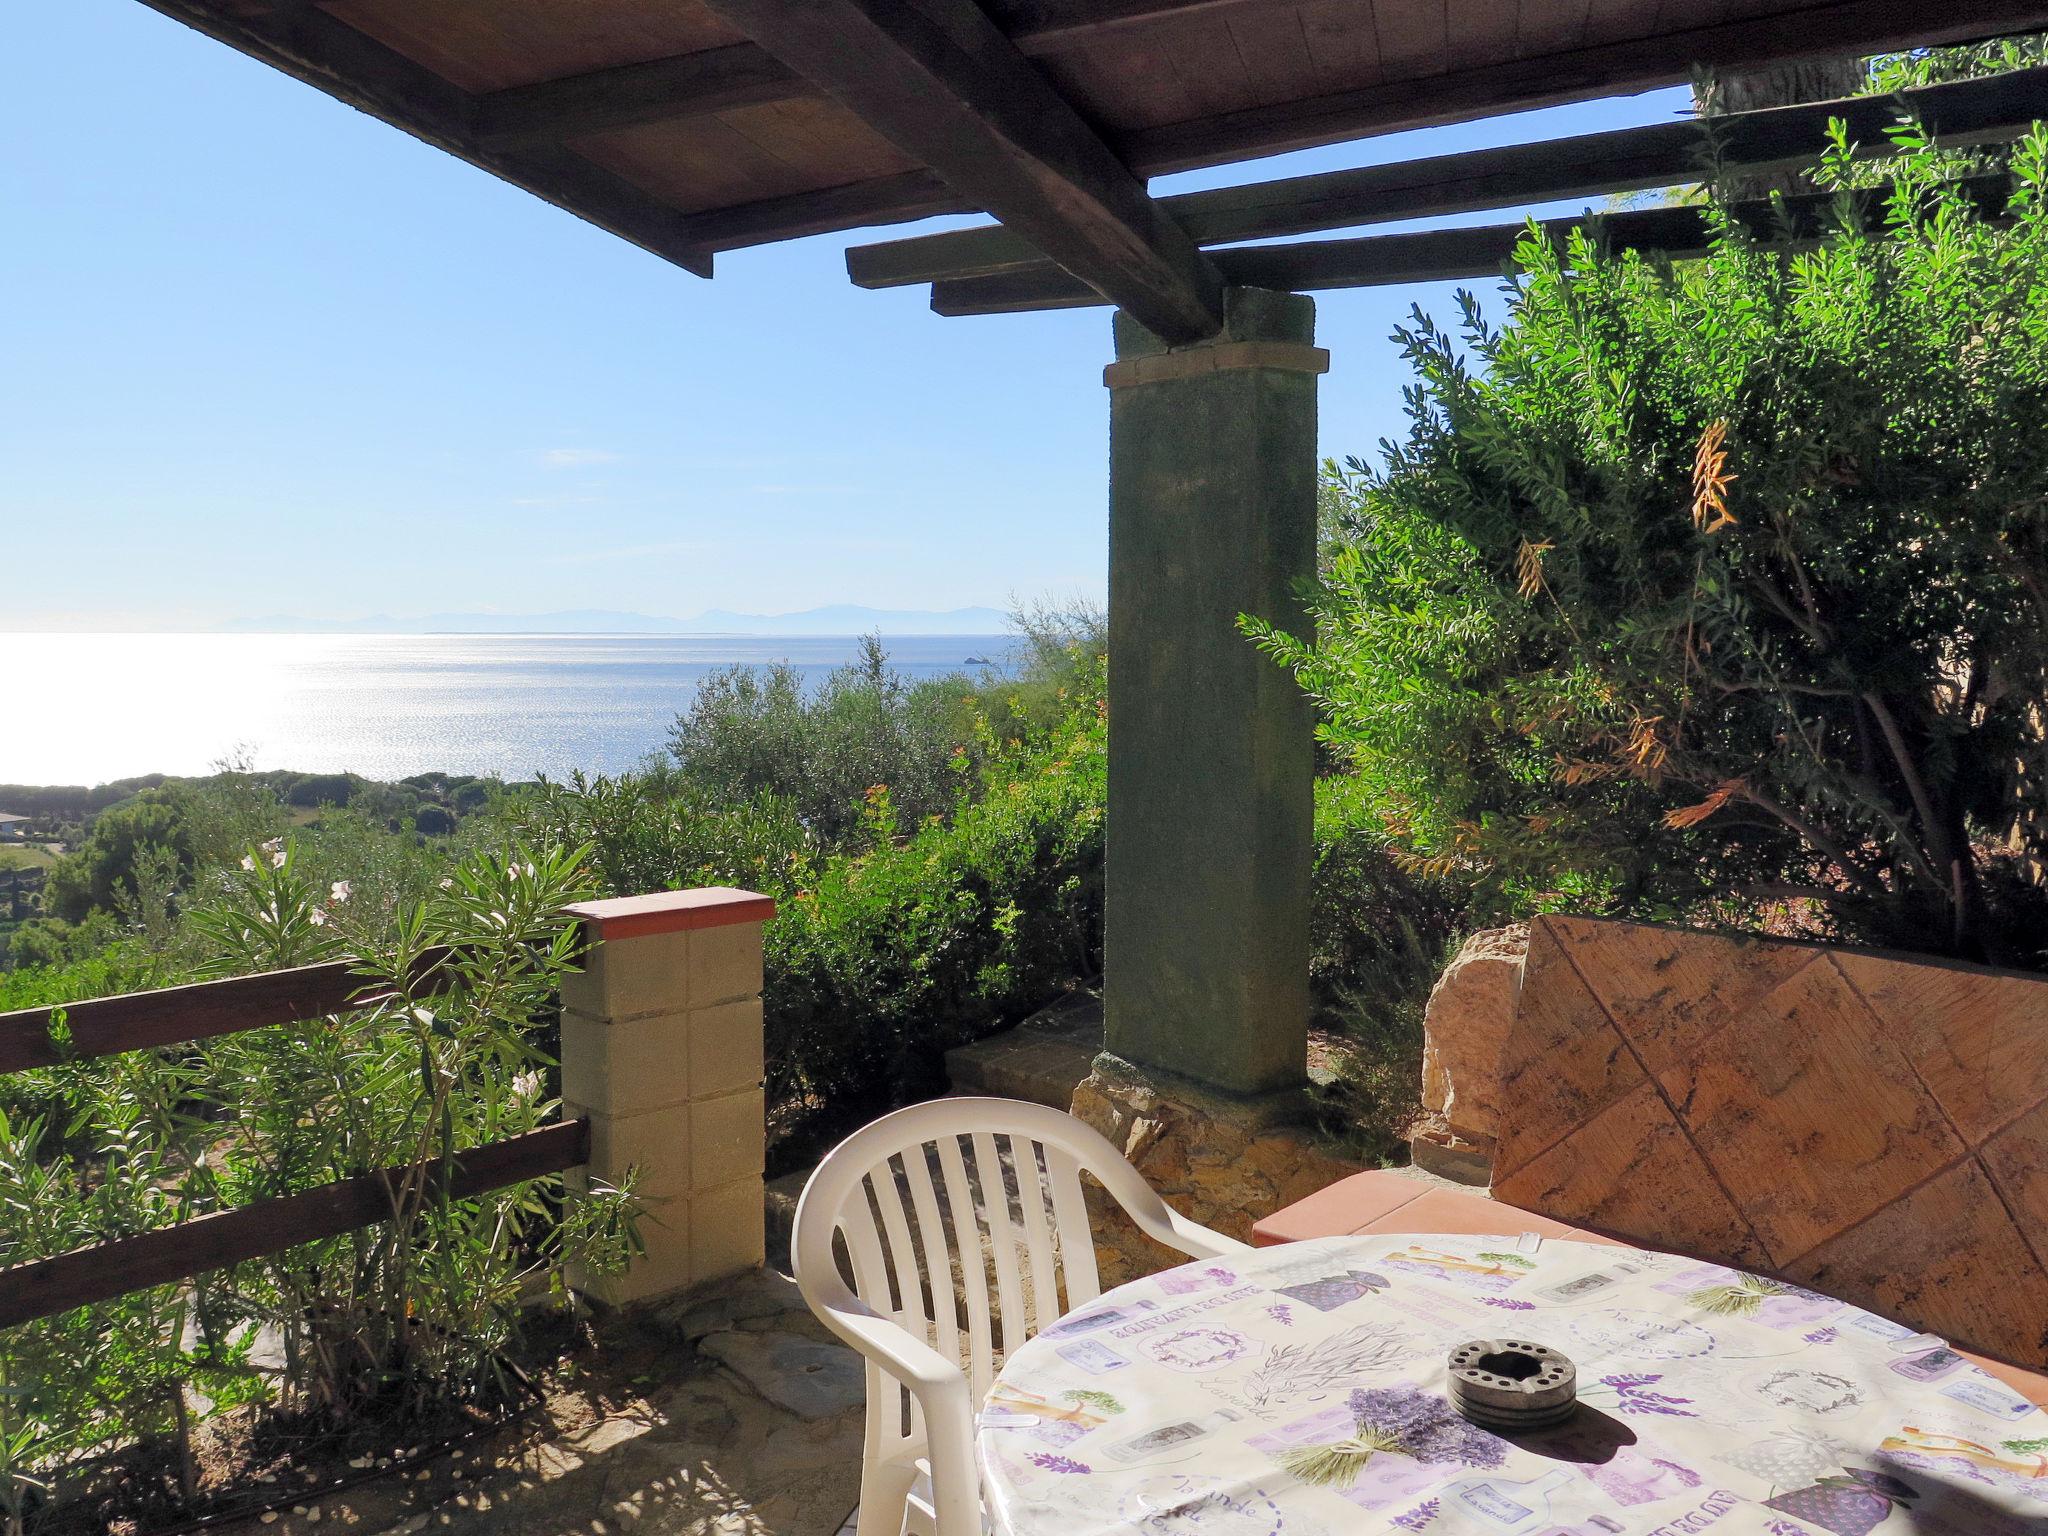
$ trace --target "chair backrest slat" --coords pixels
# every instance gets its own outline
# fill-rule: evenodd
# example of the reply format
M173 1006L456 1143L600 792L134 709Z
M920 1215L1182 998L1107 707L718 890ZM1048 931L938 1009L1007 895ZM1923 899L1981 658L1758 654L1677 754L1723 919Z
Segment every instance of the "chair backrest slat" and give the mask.
M985 1398L993 1382L994 1372L987 1255L983 1229L976 1210L975 1195L961 1153L958 1135L942 1135L937 1142L941 1173L956 1237L966 1301L970 1382L976 1402Z
M1101 1294L1093 1235L1080 1178L1079 1161L1063 1150L1046 1144L1043 1149L1051 1188L1055 1227L1058 1236L1060 1261L1065 1285L1067 1311L1095 1300Z
M904 1175L910 1191L920 1245L934 1332L933 1346L949 1359L961 1360L960 1340L953 1270L954 1245L943 1222L931 1175L926 1146L918 1146L903 1152Z
M1039 1163L1037 1144L1030 1139L1013 1134L1007 1137L1016 1174L1032 1278L1032 1311L1031 1332L1035 1334L1057 1321L1063 1310L1059 1302L1055 1254L1048 1221L1046 1193Z
M879 1310L895 1310L890 1304L890 1280L880 1238L863 1180L839 1215L838 1230L844 1238L856 1292ZM866 1391L873 1410L866 1417L870 1454L887 1456L917 1432L908 1395L901 1385L881 1371L873 1360L866 1361Z
M900 1299L896 1315L905 1328L926 1343L931 1343L930 1321L923 1297L923 1280L908 1226L907 1215L890 1162L885 1162L871 1172L867 1182L880 1215Z
M1010 1219L1004 1164L998 1154L993 1133L975 1132L971 1137L977 1180L988 1227L997 1280L1003 1350L1006 1354L1016 1349L1031 1334L1023 1304L1023 1291L1015 1230Z

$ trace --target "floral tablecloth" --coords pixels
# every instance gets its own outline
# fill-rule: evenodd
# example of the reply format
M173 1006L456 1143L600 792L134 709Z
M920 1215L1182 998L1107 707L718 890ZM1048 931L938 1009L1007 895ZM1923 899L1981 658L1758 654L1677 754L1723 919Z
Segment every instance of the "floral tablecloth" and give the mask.
M977 1433L992 1521L1006 1536L1343 1536L1365 1532L1550 1536L2007 1536L2048 1532L2048 1416L1931 1338L1820 1295L1691 1259L1556 1240L1385 1235L1317 1240L1172 1270L1115 1290L1020 1348L1004 1366ZM1444 1360L1452 1347L1471 1338L1527 1339L1561 1349L1578 1365L1581 1410L1564 1428L1510 1442L1464 1422L1447 1405Z

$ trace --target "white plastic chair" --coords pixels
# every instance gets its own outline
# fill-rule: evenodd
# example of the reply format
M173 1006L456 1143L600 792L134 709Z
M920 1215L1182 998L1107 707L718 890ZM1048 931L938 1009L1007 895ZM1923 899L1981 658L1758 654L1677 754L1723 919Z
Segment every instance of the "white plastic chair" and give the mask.
M814 1313L867 1360L867 1417L857 1536L980 1536L984 1521L974 1449L974 1415L990 1391L998 1343L1005 1353L1101 1293L1080 1173L1085 1171L1104 1187L1149 1237L1195 1257L1222 1257L1247 1248L1172 1211L1105 1137L1059 1109L999 1098L950 1098L904 1108L869 1124L835 1148L813 1173L797 1207L792 1244L796 1280ZM959 1263L965 1317L959 1315L952 1269Z

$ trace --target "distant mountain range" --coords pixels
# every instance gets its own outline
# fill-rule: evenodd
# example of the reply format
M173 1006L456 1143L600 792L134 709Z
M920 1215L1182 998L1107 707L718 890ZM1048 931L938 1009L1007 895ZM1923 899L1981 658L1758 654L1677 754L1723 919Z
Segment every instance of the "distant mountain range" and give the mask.
M243 618L227 622L222 629L237 633L429 634L628 634L812 636L881 633L888 635L995 635L1011 628L1006 613L987 607L969 607L945 611L879 609L856 605L834 605L770 616L710 610L685 619L603 610L572 610L538 614L448 613L411 618L376 616L351 620L318 620L288 617Z

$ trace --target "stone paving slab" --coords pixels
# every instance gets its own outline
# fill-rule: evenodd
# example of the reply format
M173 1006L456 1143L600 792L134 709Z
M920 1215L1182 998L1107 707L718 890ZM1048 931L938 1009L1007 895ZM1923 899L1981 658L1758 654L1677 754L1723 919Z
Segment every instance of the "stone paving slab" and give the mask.
M765 1271L662 1309L607 1318L573 1376L553 1381L541 1420L515 1424L435 1461L282 1511L216 1527L213 1536L441 1536L832 1536L838 1533L858 1501L864 1385L859 1357L823 1332L785 1277Z

